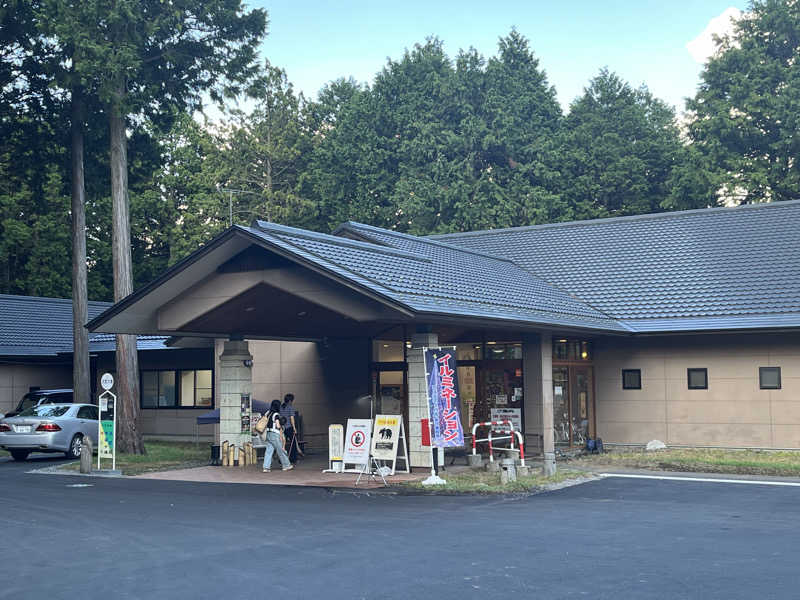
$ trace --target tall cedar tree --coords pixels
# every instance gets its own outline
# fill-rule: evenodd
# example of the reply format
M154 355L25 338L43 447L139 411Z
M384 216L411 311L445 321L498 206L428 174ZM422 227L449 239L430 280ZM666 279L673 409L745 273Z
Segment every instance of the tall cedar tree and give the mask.
M694 145L711 166L721 195L726 201L751 202L795 199L800 197L800 63L800 3L796 0L764 0L753 2L748 13L736 22L733 34L720 39L718 50L704 68L698 93L687 105L694 117L688 129Z
M561 137L561 171L564 178L563 198L569 203L574 218L581 219L659 212L669 197L669 183L673 168L683 155L684 150L675 121L674 110L644 88L635 89L609 70L603 69L571 105Z
M201 107L201 95L207 92L214 101L237 92L255 70L255 50L266 30L266 14L262 9L246 12L239 0L177 0L167 3L156 0L85 0L74 2L63 0L44 0L43 14L50 19L52 34L64 47L75 47L80 61L74 64L75 71L84 81L94 83L109 125L112 214L112 246L115 302L133 292L128 189L127 129L143 118L169 118L177 111ZM144 446L137 425L139 398L138 362L135 335L116 335L117 387L121 400L119 441L122 452L144 453Z

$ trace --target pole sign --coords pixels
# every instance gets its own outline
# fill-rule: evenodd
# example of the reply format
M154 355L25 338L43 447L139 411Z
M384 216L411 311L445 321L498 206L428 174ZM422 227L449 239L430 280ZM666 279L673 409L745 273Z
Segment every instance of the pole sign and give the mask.
M345 446L343 460L345 464L367 465L369 463L371 431L371 419L348 419L345 440Z
M105 373L101 378L101 385L104 389L99 398L99 408L100 416L98 426L98 471L100 468L100 458L112 458L112 469L115 469L115 454L116 412L116 396L110 391L113 386L114 381L113 376L109 373Z
M458 391L457 367L455 353L455 348L424 348L424 355L426 374L426 387L432 433L431 440L431 445L435 447L460 447L464 445L464 438L460 415L460 397Z

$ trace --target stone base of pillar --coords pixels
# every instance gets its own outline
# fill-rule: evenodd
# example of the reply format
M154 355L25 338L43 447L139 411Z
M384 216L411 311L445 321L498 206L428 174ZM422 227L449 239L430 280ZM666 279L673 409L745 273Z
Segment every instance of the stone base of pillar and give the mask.
M557 469L556 466L555 453L545 452L544 455L544 461L543 465L542 472L544 476L550 476L555 475Z

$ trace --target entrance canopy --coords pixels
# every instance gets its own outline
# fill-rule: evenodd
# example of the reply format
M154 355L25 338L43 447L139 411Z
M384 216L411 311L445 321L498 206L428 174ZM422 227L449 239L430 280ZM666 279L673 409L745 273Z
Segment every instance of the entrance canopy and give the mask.
M88 324L89 330L99 332L214 337L240 336L250 339L312 340L327 337L376 337L399 326L416 323L454 328L512 328L519 331L556 327L564 331L625 332L624 328L595 309L544 282L508 260L457 248L440 242L356 224L346 224L334 236L257 221L250 227L233 226L173 267L156 280L110 308Z

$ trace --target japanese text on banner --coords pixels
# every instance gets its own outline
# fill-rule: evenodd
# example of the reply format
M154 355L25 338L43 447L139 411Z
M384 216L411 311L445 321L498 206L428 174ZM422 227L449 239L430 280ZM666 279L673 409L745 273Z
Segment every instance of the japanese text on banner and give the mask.
M424 352L427 377L427 393L432 431L431 445L438 447L459 447L464 445L463 431L460 415L460 397L458 392L457 369L455 354L447 349L426 348Z

